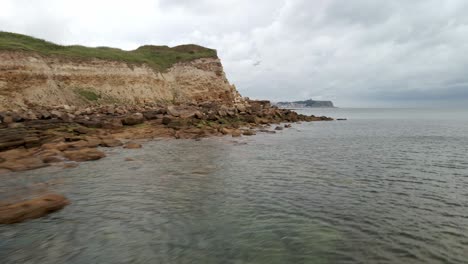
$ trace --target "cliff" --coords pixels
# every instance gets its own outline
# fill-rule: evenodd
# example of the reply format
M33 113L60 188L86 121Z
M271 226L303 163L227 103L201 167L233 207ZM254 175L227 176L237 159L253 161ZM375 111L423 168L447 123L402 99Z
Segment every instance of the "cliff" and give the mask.
M318 101L310 99L308 100L303 101L285 102L278 102L274 104L278 106L278 107L291 108L321 108L319 107L326 108L333 108L334 106L332 101Z
M61 46L39 39L12 33L0 32L0 111L22 108L31 104L42 106L61 105L80 106L106 104L141 104L152 102L165 104L174 103L197 103L209 101L232 105L243 101L234 86L228 82L221 63L214 50L194 45L185 45L172 48L165 46L144 46L132 51L127 51L105 47L91 48L80 46Z

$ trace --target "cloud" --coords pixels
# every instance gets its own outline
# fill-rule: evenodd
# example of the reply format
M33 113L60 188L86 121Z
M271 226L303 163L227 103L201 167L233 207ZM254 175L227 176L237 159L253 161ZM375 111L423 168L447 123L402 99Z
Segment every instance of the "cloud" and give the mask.
M245 96L278 100L304 99L309 97L334 100L338 105L360 106L365 105L406 105L410 99L431 104L439 100L444 103L452 101L468 101L466 70L468 65L468 2L461 0L398 0L390 1L356 0L345 1L335 0L261 0L257 1L237 0L209 0L191 1L187 0L79 1L40 0L34 2L22 0L3 0L0 12L0 30L13 31L33 35L64 44L104 45L132 49L147 43L175 45L186 43L196 43L218 49L229 78Z

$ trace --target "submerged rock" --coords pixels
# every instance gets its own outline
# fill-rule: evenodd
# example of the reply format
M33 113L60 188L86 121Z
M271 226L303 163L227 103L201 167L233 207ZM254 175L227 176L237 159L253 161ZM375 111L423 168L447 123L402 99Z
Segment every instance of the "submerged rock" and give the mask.
M142 148L142 145L138 143L134 142L129 142L127 143L123 146L123 147L127 149L137 149Z
M84 148L86 149L64 151L64 154L67 159L74 161L88 161L97 160L102 158L106 156L105 153L99 150L91 148Z
M256 135L256 132L253 130L246 130L245 132L244 130L242 134L246 136L251 136Z
M38 218L61 209L70 203L68 199L62 195L56 194L51 193L35 198L17 203L12 204L0 205L0 224L11 224L21 222L29 219L33 219Z

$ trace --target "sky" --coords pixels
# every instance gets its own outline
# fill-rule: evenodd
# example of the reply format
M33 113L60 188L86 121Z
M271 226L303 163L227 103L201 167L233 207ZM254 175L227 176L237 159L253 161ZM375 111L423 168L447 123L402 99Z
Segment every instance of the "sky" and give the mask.
M385 107L468 106L468 0L394 0L388 1L366 0L135 0L128 1L120 0L0 0L0 30L26 34L66 45L109 46L130 50L145 44L176 46L180 44L193 43L217 49L228 78L244 96L256 99L268 99L274 101L313 99L318 100L331 100L339 107Z

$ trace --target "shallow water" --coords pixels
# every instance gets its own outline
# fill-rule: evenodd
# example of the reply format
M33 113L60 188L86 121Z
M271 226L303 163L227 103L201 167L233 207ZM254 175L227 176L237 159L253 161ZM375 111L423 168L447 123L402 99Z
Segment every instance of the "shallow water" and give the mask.
M237 139L225 137L199 140L164 140L147 142L141 150L111 149L105 159L95 162L82 163L79 167L65 170L51 167L28 172L0 176L0 198L8 198L31 190L50 189L66 195L73 203L61 211L43 218L8 226L0 226L0 263L467 263L468 252L468 110L375 109L310 109L303 112L350 118L346 121L304 123L273 135L265 134ZM123 161L130 156L136 161Z

